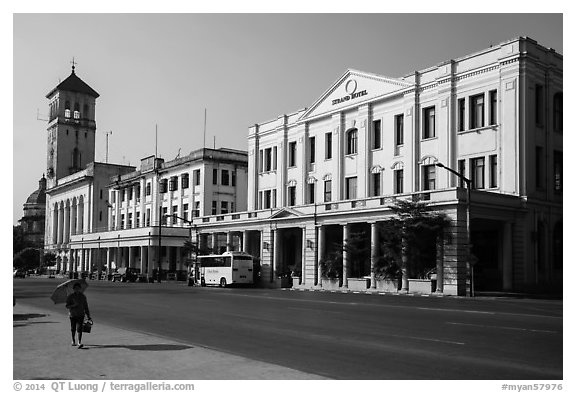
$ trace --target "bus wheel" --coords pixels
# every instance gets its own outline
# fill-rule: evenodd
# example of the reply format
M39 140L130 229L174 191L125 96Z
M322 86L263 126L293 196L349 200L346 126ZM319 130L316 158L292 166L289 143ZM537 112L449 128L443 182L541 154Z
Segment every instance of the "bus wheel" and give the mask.
M225 278L221 278L220 283L220 287L224 288L225 286L226 288L226 280Z

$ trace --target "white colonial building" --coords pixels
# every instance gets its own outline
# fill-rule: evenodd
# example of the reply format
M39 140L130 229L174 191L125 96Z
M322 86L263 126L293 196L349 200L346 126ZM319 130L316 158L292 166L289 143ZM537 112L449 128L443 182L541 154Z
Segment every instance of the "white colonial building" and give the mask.
M200 245L217 251L242 249L260 259L263 284L279 286L280 276L292 271L300 276L293 284L301 288L322 288L322 260L337 245L345 244L354 234L363 233L370 239L370 259L359 266L350 262L344 249L340 289L377 289L373 266L378 256L378 226L393 216L390 208L396 199L424 200L451 219L450 233L436 257L437 292L458 295L469 293L471 269L469 262L473 261L476 290L562 290L562 200L563 56L528 38L521 37L396 79L349 69L308 108L251 126L248 133L247 172L242 165L242 152L202 149L174 162L165 163L153 157L142 160L141 169L111 179L107 231L69 237L72 250L89 250L98 254L96 266L134 266L149 274L157 266L159 242L164 270L177 271L183 269L182 242L195 236ZM469 206L464 182L446 167L471 180L472 189ZM469 208L472 260L468 256L467 214ZM185 220L168 218L165 226L157 226L160 218L174 215ZM232 186L234 172L237 184L247 185L247 190Z

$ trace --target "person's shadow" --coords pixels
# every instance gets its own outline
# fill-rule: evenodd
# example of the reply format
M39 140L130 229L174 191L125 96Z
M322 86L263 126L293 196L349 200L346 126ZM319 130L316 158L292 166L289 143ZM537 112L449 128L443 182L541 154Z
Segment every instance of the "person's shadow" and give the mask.
M186 345L166 344L154 344L132 345L106 345L90 344L83 346L82 350L93 349L100 349L121 348L138 351L171 351L184 350L194 348L191 346Z

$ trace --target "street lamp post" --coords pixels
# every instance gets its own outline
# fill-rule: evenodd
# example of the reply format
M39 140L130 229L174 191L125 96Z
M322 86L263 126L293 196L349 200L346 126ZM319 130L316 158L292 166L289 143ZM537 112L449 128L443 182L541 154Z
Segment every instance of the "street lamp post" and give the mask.
M471 180L465 177L465 176L451 168L450 168L439 162L435 163L435 165L441 168L445 169L456 176L460 179L465 182L467 191L466 208L466 223L467 245L467 261L470 271L471 277L470 296L473 297L475 296L474 291L474 271L472 262L471 257L471 235L470 228L471 192L471 188L472 184Z
M197 258L199 245L198 238L198 232L197 225L194 224L193 221L185 219L185 218L177 216L176 214L172 214L171 217L182 220L188 224L189 224L189 238L191 243L192 241L192 229L194 228L196 236L196 250L193 264L194 274L194 281L196 284L197 280L197 276L196 272L197 266Z

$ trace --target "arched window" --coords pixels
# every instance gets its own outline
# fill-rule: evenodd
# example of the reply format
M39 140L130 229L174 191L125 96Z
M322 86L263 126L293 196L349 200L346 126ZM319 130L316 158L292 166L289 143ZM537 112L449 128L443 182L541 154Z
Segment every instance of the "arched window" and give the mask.
M358 137L358 133L356 128L353 128L348 131L346 135L346 154L357 154Z
M76 102L74 108L74 119L79 119L80 117L80 104Z
M87 104L84 104L83 109L83 118L87 119L89 116L89 108Z
M553 125L554 131L558 131L561 132L563 128L563 93L555 93L553 100Z
M70 110L70 103L69 101L65 101L65 118L70 118L71 113Z

